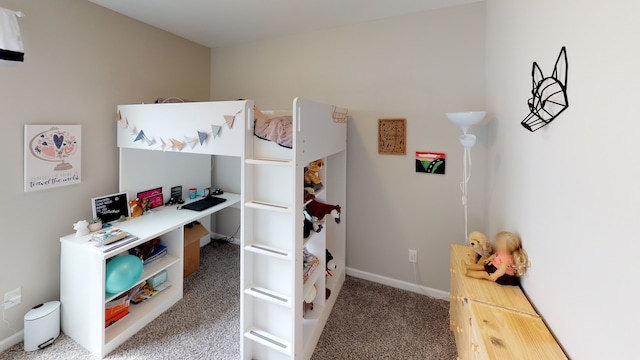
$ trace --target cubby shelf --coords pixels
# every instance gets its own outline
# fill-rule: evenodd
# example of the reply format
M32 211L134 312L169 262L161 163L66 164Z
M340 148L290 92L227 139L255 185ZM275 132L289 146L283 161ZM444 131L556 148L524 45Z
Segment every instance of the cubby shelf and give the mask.
M144 281L173 265L181 261L175 256L167 255L149 264L144 266L144 269L139 281L137 282L131 287L124 291L114 294L109 293L105 293L105 303L113 300L137 286Z

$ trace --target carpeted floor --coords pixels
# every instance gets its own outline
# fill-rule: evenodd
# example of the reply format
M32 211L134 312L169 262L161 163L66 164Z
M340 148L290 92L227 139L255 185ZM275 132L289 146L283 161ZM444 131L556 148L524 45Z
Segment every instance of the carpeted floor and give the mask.
M363 280L348 277L313 355L313 360L362 359L455 359L456 353L453 337L448 329L448 303L417 294L384 286ZM239 247L232 245L224 245L217 248L209 246L202 249L201 269L185 280L184 298L124 344L108 355L107 359L225 359L239 359ZM94 359L92 355L63 334L51 347L36 352L24 353L21 343L0 354L0 360L27 359L57 360Z

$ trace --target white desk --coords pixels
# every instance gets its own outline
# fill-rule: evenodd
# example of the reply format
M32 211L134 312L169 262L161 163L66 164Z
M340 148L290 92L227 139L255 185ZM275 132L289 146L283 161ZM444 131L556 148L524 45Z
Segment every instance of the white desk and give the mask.
M184 226L197 220L240 202L240 194L226 193L218 196L227 199L225 202L200 212L185 209L179 210L177 205L155 208L151 213L113 225L138 237L136 241L106 253L89 242L91 235L76 237L72 234L61 238L61 314L62 330L69 336L92 353L101 358L117 347L182 298L183 290ZM105 276L106 260L154 238L160 238L162 243L167 247L167 256L146 266L139 283L166 269L172 286L138 305L131 305L129 315L105 329L105 302L120 295L105 293Z

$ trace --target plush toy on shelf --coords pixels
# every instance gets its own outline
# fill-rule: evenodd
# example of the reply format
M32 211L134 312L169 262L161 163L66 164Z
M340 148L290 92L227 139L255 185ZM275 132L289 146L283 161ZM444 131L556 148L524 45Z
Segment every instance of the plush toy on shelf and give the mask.
M306 169L304 175L304 179L305 187L309 187L315 189L313 190L318 190L322 188L322 180L319 176L319 173L323 165L323 160L317 160L310 163Z
M493 248L491 243L484 233L479 232L475 231L470 233L467 240L467 244L478 254L478 258L476 263L484 265L484 261L493 254Z
M524 274L529 264L526 251L522 248L520 240L518 236L510 232L501 232L496 235L495 253L482 262L485 264L473 264L463 263L463 268L466 268L465 275L474 278L490 280L502 285L519 285L519 277Z
M139 199L136 198L136 199L129 201L130 215L133 219L133 217L137 217L143 215L143 210L139 203Z
M89 223L85 220L81 220L73 224L73 229L76 230L76 237L80 237L89 234L89 230L88 227Z
M328 276L333 276L331 272L332 271L337 269L337 265L332 254L330 253L328 249L326 249L326 272Z

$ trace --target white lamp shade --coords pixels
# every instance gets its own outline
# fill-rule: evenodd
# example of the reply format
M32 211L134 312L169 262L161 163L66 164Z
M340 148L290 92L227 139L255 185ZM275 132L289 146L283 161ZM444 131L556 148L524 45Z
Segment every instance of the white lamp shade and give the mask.
M472 112L466 112L446 113L447 118L452 122L457 125L461 127L464 133L466 134L469 128L474 125L478 123L485 117L486 113L485 111L474 111Z
M472 148L475 145L476 141L476 136L472 134L465 134L460 136L460 142L462 146L468 149Z

